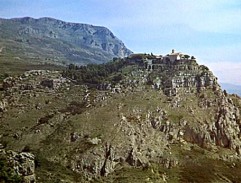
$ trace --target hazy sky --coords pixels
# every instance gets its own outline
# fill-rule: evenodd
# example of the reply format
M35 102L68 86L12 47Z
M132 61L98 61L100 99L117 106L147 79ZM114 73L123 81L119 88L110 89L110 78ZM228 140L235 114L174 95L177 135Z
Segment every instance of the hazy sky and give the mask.
M219 78L220 82L227 82L241 85L241 4L241 0L143 0L48 0L0 0L0 17L5 18L21 17L28 16L36 18L43 17L51 17L66 21L106 26L119 38L123 41L128 48L135 52L142 52L160 54L168 54L173 48L179 51L193 55L202 63L210 67Z

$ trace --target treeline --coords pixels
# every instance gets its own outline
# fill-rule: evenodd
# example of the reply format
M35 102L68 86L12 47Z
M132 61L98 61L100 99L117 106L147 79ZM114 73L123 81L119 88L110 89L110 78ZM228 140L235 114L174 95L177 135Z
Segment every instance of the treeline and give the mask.
M102 83L105 81L116 82L122 79L121 70L124 67L132 63L129 60L125 59L113 59L113 61L103 64L98 64L100 65L95 64L91 64L84 66L79 66L72 64L69 65L67 69L63 72L63 76L71 79L76 81L79 84L92 84L94 85Z

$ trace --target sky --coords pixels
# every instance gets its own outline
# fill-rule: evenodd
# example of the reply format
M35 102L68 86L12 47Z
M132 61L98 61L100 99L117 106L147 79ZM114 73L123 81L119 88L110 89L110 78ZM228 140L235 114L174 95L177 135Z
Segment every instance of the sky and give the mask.
M50 17L70 22L83 23L108 27L120 40L122 40L129 49L136 53L151 53L165 55L171 52L172 49L195 56L200 64L206 64L214 73L218 77L220 82L236 84L241 85L241 1L239 0L135 0L55 0L0 0L0 18L6 18L25 17L27 16L35 18L46 17Z

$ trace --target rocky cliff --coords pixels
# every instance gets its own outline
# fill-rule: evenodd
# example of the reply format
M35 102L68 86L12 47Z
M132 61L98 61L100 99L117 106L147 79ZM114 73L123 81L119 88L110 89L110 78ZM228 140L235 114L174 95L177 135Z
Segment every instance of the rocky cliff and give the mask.
M62 21L51 18L44 18L36 19L28 17L23 18L5 19L0 19L0 42L1 54L6 55L17 55L21 59L27 58L36 61L59 63L65 62L70 63L84 64L91 63L101 63L109 61L114 57L124 57L129 55L132 52L126 48L123 42L118 39L110 30L104 27L89 25L88 24L72 23Z
M240 160L240 117L241 101L239 97L234 95L229 95L221 90L216 78L208 68L197 63L196 59L182 59L171 62L163 58L157 58L149 55L140 59L130 57L119 59L104 65L75 67L71 66L63 72L43 71L38 70L26 72L22 76L5 78L2 85L0 129L2 135L0 139L10 149L21 151L27 147L36 155L39 165L36 169L37 178L41 182L65 181L74 182L189 182L240 182L241 178L239 173L241 165Z

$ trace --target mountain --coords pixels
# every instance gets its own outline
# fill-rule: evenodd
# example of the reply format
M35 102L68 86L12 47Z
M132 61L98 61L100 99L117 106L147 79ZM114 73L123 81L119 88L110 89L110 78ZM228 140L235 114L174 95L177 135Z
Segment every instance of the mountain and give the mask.
M0 173L0 179L9 180L15 174L28 182L89 182L232 182L241 182L241 137L241 99L236 95L230 95L222 91L217 79L207 67L199 64L194 57L184 57L180 54L174 52L163 57L144 54L137 54L124 58L119 58L105 64L82 66L71 65L62 71L38 70L31 70L14 77L10 76L3 80L0 92L0 153L4 158L0 158L3 174Z
M62 21L51 18L42 18L36 19L28 17L23 18L0 19L0 44L1 56L7 56L17 57L22 60L26 59L30 59L34 61L40 61L56 63L61 63L63 62L80 64L95 63L101 63L109 61L114 57L125 57L132 53L132 52L125 47L124 43L117 38L111 31L104 27L89 25L88 24L72 23Z
M236 85L227 83L220 83L220 84L224 90L225 89L228 93L233 94L239 94L237 95L241 96L241 86L240 85Z

